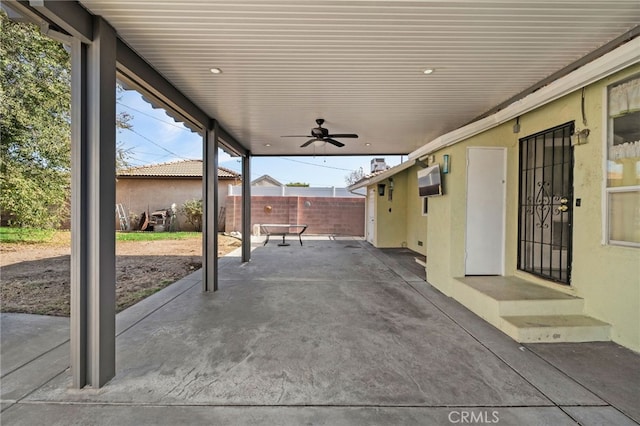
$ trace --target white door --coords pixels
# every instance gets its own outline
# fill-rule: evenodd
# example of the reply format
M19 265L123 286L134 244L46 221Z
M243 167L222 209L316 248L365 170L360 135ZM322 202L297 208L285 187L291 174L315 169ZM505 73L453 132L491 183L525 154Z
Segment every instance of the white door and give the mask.
M375 189L370 189L368 198L367 215L367 220L366 239L369 243L374 244L375 220L375 201L376 193Z
M466 252L465 271L466 275L504 275L504 247L506 192L506 148L468 148L467 153L467 193L466 226Z

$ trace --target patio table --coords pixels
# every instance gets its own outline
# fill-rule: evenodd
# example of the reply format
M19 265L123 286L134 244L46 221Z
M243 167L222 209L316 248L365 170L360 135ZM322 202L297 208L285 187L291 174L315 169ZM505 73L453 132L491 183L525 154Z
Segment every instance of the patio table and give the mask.
M282 242L277 245L279 246L289 246L290 244L286 243L285 239L286 235L298 235L301 247L303 244L301 238L302 233L306 230L308 225L304 224L261 224L260 226L263 231L266 235L266 240L264 244L265 246L269 241L269 236L274 235L282 236ZM291 231L292 228L298 230L294 232Z

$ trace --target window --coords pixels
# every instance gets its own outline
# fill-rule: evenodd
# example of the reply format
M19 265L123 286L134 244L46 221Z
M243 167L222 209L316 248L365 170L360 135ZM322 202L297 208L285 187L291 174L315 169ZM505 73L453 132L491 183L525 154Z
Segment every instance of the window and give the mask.
M608 106L608 127L607 144L605 201L606 205L606 243L613 244L640 247L640 76L636 76L627 80L609 86L607 90Z

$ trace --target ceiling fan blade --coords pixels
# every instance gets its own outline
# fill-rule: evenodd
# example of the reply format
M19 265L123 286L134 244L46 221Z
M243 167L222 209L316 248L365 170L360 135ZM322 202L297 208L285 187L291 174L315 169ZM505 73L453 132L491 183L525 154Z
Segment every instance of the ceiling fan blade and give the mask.
M283 137L312 137L309 135L282 135L284 136L280 136Z
M332 144L338 147L343 147L344 145L344 144L340 142L330 138L325 138L323 140Z
M306 142L299 147L303 148L309 145L317 140L318 139L312 138L314 139L311 139Z
M356 134L332 134L327 136L330 138L358 138L358 135Z

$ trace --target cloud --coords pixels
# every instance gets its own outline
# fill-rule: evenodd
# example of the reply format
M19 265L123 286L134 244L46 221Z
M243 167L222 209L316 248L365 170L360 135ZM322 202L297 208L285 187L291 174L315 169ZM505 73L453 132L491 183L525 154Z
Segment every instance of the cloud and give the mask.
M238 159L239 158L230 157L232 156L222 150L219 149L218 154L218 162L220 163L233 161L237 161Z

